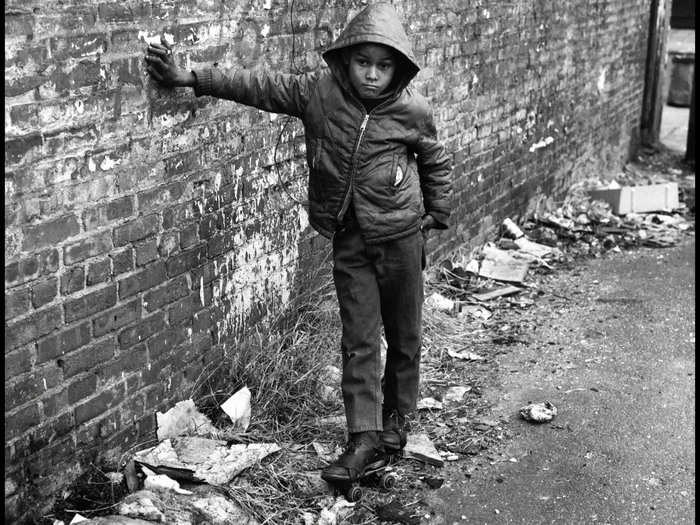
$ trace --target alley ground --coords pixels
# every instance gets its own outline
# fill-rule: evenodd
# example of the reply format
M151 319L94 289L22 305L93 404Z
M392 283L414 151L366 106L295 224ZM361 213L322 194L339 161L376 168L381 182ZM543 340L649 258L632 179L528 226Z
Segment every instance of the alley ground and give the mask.
M541 320L526 344L517 344L495 358L498 372L482 392L492 406L492 418L500 420L513 436L483 459L465 476L464 467L455 462L442 469L447 482L430 496L432 514L429 523L608 524L694 524L695 480L695 239L689 239L676 247L665 249L642 248L580 262L570 269L559 270L544 283L546 292L523 318ZM518 417L519 406L547 400L557 406L558 414L552 422L536 425Z

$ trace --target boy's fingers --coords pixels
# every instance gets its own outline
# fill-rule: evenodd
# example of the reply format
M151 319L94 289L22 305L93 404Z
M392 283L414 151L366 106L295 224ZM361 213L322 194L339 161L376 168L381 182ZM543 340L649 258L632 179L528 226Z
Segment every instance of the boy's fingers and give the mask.
M160 57L164 57L170 55L170 51L166 49L158 48L151 46L150 45L147 51L150 54L155 55Z
M171 48L167 41L165 39L164 35L161 35L160 38L161 44L168 50L172 49Z
M147 72L154 78L158 81L162 81L163 78L161 74L156 71L155 69L150 66L147 66Z

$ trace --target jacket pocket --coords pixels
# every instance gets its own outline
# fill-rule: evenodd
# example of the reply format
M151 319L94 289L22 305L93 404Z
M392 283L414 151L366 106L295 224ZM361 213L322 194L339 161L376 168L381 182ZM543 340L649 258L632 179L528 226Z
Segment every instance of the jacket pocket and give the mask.
M391 172L391 180L390 178L391 187L394 193L398 191L402 187L407 176L406 164L401 162L402 154L395 153L393 157L392 167Z

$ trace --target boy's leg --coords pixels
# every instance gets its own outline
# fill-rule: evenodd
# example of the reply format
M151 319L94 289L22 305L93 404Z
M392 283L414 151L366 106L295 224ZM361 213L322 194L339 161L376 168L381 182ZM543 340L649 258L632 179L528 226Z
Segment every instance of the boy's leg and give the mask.
M333 275L339 304L342 324L342 337L341 344L343 367L341 386L346 413L348 432L353 433L365 431L378 431L382 430L381 405L381 357L379 344L380 314L380 299L374 267L367 254L365 243L357 231L344 231L336 234L333 241L334 263Z
M329 482L345 482L354 480L361 476L368 465L384 459L378 433L382 429L381 406L381 364L379 342L380 312L379 303L379 293L373 266L367 256L364 242L357 231L344 231L336 234L333 242L334 264L333 274L339 303L342 325L342 338L341 343L343 366L341 385L350 440L345 450L338 459L322 470L321 478Z
M384 377L384 407L385 419L393 413L394 423L402 424L405 417L415 410L418 396L422 325L423 283L423 256L424 242L421 233L381 244L381 253L376 262L381 301L381 312L388 346ZM396 442L391 448L402 447L405 443L405 435L402 435L402 443ZM385 442L386 447L391 445Z

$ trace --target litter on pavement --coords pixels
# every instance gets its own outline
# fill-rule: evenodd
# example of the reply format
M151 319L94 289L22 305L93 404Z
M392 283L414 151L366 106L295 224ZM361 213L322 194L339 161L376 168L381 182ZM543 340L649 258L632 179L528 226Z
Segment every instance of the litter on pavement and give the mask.
M557 409L550 402L546 401L541 403L533 403L520 408L519 413L525 420L537 423L540 423L550 421L557 415Z

